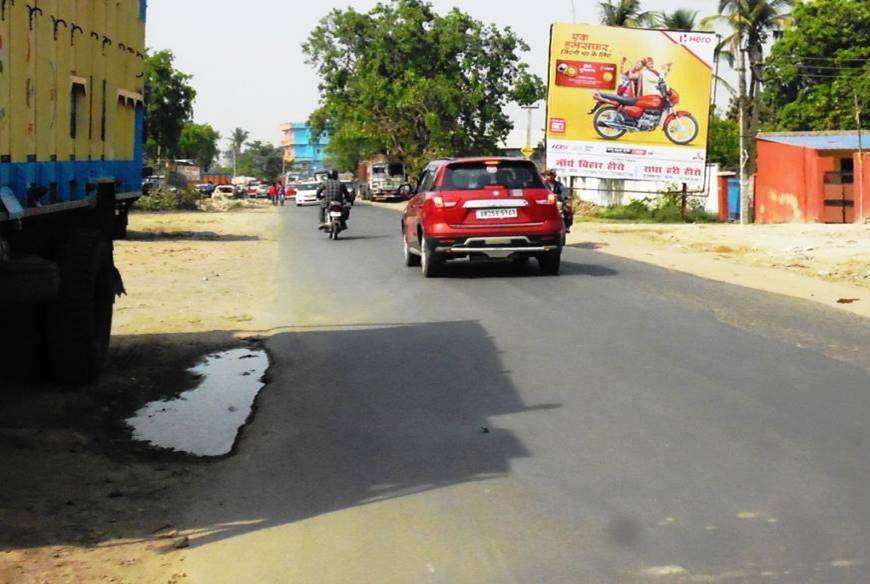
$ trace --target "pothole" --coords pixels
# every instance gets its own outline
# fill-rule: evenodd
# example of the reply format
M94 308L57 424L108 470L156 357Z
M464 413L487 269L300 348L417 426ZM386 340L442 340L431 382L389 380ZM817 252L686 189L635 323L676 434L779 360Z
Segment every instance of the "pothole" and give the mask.
M256 396L265 384L263 377L270 363L265 351L239 348L209 355L189 371L200 378L197 388L184 392L174 399L150 402L126 422L133 430L132 436L134 440L146 442L155 447L206 457L223 456L231 452L239 431L249 418Z

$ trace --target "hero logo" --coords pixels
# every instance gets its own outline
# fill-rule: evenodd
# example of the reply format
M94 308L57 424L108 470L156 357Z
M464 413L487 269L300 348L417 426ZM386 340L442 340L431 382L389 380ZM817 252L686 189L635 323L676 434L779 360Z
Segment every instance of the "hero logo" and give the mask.
M679 40L680 44L713 44L713 35L709 34L692 34L684 33L679 35Z
M564 144L555 144L551 146L551 150L556 151L566 151L569 149L568 145Z
M567 128L567 124L565 119L559 118L551 118L550 123L550 132L558 134L565 133Z

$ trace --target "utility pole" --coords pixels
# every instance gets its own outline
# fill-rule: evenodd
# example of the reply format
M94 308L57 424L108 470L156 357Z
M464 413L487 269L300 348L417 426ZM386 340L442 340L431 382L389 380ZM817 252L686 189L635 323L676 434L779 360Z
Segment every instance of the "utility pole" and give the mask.
M746 56L743 44L743 31L739 29L737 46L738 52L738 71L739 103L739 133L740 155L739 174L741 203L740 222L745 225L752 223L752 203L750 195L749 180L747 169L749 150L747 146L747 140L751 137L747 136L746 125L747 89L746 84Z
M527 106L523 106L522 109L526 110L528 115L527 122L526 142L523 152L529 160L531 158L534 152L534 147L532 144L532 133L533 111L539 109L540 106L536 105L531 105Z
M576 24L576 10L575 1L571 0L572 21L572 23Z

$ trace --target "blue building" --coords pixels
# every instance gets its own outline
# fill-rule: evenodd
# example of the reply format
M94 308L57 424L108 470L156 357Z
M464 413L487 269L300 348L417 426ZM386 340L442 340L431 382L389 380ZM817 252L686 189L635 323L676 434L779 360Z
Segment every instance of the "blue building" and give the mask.
M304 174L315 172L324 168L326 153L326 147L330 141L327 133L322 134L318 141L314 142L312 138L312 128L306 123L288 123L281 126L281 130L284 135L282 142L284 150L284 159L290 172Z

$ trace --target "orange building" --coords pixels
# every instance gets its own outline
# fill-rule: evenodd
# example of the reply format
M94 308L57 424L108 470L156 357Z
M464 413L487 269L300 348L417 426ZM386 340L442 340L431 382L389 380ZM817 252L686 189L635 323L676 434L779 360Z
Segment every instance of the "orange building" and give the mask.
M756 222L763 223L815 222L822 223L862 223L870 220L870 154L863 152L863 165L859 151L862 145L858 132L794 132L790 133L762 133L757 137L758 163L755 192Z

